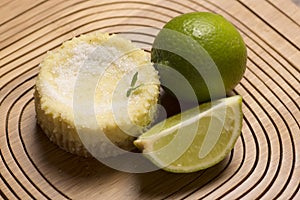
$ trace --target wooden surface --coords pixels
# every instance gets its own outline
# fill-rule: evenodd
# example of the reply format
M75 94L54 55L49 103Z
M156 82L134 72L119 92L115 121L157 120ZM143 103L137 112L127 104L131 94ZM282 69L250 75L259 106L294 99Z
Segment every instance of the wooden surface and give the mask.
M1 169L0 192L3 199L183 199L196 199L200 198L211 199L221 198L228 199L242 198L247 199L262 198L300 199L300 133L299 129L300 119L299 105L300 79L300 7L290 0L210 0L206 1L198 0L156 0L152 1L140 0L89 0L0 0L0 59L1 72L0 121ZM58 47L62 42L80 34L98 30L114 33L122 33L146 50L150 50L155 34L169 19L180 14L193 11L208 11L220 13L233 23L240 31L244 38L248 49L247 70L241 82L236 88L234 92L243 96L244 100L243 104L244 118L242 134L230 156L216 166L206 170L190 174L173 174L161 171L139 174L132 174L118 171L110 168L93 159L86 159L74 156L61 150L51 143L36 125L33 95L33 89L38 71L38 65L47 51Z

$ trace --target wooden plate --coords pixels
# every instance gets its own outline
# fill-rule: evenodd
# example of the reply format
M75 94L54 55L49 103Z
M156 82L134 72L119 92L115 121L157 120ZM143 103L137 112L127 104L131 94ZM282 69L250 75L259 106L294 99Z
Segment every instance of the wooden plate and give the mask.
M0 64L1 68L0 122L1 168L0 193L3 199L166 199L214 199L218 198L231 199L241 198L250 199L262 198L267 199L300 199L300 132L299 128L300 120L299 106L300 102L300 11L296 0L230 0L226 1L210 0L205 1L187 0L155 0L151 1L135 0L130 1L118 0L87 1L83 0L2 0L0 4ZM180 14L195 11L207 11L221 14L233 23L244 37L248 50L247 70L240 84L233 91L243 96L244 121L242 134L230 156L219 164L209 169L189 174L173 174L161 171L138 174L125 173L110 168L93 159L84 159L62 151L49 141L36 124L33 95L35 79L39 70L38 65L47 51L58 47L62 42L80 34L99 30L112 33L122 33L146 50L150 50L154 38L159 29L171 18Z

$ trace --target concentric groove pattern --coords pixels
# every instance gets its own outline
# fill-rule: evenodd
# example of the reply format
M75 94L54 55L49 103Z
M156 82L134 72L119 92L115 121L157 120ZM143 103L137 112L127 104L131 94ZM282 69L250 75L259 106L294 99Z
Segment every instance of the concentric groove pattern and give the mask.
M128 1L118 0L90 1L81 0L53 1L37 0L11 1L5 0L0 3L0 123L0 178L0 194L3 199L173 199L236 199L240 198L251 199L300 199L300 97L300 8L290 0L230 0L226 1L210 0L205 1L187 0L156 0L152 1L134 0ZM243 95L243 104L244 118L242 134L230 155L224 161L213 167L193 174L172 174L160 171L143 174L130 174L119 172L103 165L94 159L86 159L74 156L61 150L49 141L36 124L33 95L35 80L39 69L38 65L48 50L55 49L64 41L81 34L97 31L122 34L147 51L151 50L151 45L156 35L163 25L173 17L180 14L194 11L207 11L221 14L237 27L245 40L248 51L247 70L242 80L232 93Z

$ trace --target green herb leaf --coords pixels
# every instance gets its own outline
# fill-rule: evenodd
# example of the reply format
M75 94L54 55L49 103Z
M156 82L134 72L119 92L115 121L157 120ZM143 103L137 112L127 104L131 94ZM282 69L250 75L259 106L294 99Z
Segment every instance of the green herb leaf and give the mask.
M136 84L138 76L138 72L136 72L133 77L131 83L131 87L132 87Z
M126 97L129 97L133 89L134 88L130 88L127 90Z
M138 77L138 72L136 72L133 77L132 79L130 88L128 89L126 93L126 97L129 97L132 92L133 91L137 89L144 84L137 85L139 86L134 87L137 81Z

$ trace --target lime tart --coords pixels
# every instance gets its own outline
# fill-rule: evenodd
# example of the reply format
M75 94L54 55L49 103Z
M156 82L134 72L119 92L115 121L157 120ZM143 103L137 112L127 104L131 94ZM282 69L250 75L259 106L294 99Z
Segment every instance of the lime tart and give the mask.
M156 113L160 86L158 74L151 63L149 54L135 46L132 42L117 35L95 32L76 37L69 41L65 42L58 48L47 53L40 65L40 70L37 78L34 96L38 124L50 140L66 151L82 156L88 157L93 155L92 151L96 148L97 157L110 157L134 149L133 140L144 132L154 120Z

